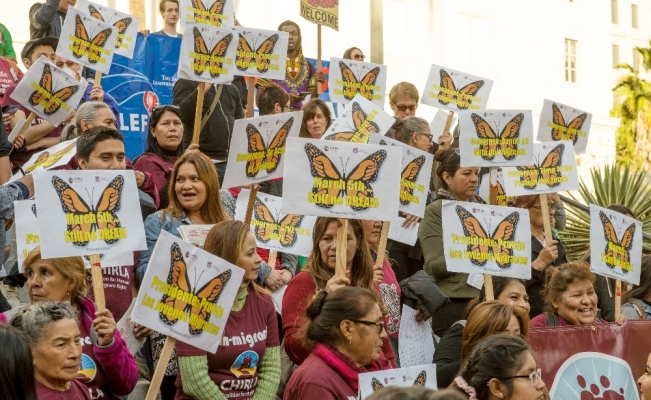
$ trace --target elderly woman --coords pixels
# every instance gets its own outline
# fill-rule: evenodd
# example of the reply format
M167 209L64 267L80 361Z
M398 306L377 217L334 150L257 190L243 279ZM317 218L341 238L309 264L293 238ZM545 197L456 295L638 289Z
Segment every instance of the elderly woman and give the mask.
M412 84L408 82L401 82L392 87L389 94L390 106L394 113L394 117L398 119L402 119L410 116L414 116L417 108L420 97L417 88Z
M288 383L284 397L295 400L321 400L358 398L358 373L391 369L390 363L382 357L382 348L387 336L381 308L373 291L358 287L344 287L330 292L322 290L307 308L306 313L308 321L304 328L305 346L311 350L310 355L293 374Z
M22 330L26 335L30 344L34 362L34 375L39 399L63 400L68 399L91 399L88 389L76 377L84 372L79 368L81 362L82 368L87 369L92 366L84 364L81 358L83 342L78 326L77 311L67 302L44 301L29 306L16 315L11 321L12 325Z
M0 398L4 400L38 400L37 393L36 382L34 378L34 362L28 341L24 333L14 327L7 324L0 324L0 339L3 349L0 353L0 383Z
M137 383L138 373L135 361L116 327L116 323L108 309L97 311L94 302L86 296L86 271L81 257L70 257L50 259L42 259L40 247L36 247L25 260L25 273L30 300L32 304L44 301L67 302L72 305L77 321L77 330L84 342L82 358L82 364L89 367L80 372L78 379L88 388L92 398L99 398L102 393L104 398L116 400L132 391Z
M332 120L330 109L325 102L319 99L313 99L304 105L302 109L304 113L299 136L300 137L315 139L320 139L328 128L330 127Z

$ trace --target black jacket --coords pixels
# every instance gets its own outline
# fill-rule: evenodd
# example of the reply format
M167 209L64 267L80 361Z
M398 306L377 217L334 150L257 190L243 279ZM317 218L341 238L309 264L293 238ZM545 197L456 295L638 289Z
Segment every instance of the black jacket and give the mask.
M526 290L529 297L529 302L531 307L530 318L532 319L543 312L545 301L542 293L545 280L546 267L542 272L531 268L531 279L525 281ZM558 258L552 263L557 266L568 262L564 247L558 238L554 237L554 240L557 240ZM531 259L532 262L537 259L540 253L544 248L538 239L531 235L531 246L532 250Z
M239 91L235 85L224 84L220 97L220 100L200 134L199 145L201 151L213 160L223 161L227 159L235 119L240 119L244 117ZM180 107L184 126L183 147L187 148L192 141L197 95L198 82L185 79L178 79L173 88L173 104ZM205 92L202 115L207 114L217 92L214 86ZM201 124L200 120L195 123Z
M465 320L461 320L454 324L445 332L436 346L433 361L436 366L437 384L439 389L445 389L450 385L458 374L461 366L462 350L462 341L463 331L465 327Z

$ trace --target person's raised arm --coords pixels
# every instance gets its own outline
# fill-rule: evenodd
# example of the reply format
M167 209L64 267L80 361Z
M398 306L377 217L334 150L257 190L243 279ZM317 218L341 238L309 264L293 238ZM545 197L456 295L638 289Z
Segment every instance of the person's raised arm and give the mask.
M37 29L43 29L45 25L50 25L51 23L57 15L58 10L60 2L60 0L46 0L46 3L37 3L33 5L30 9L29 15L30 25Z

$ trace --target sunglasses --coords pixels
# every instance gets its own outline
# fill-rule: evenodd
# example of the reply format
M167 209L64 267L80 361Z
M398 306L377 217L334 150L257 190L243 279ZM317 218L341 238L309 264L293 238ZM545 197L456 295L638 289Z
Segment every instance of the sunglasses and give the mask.
M356 60L364 60L365 58L366 57L362 54L356 54L353 58Z
M175 109L180 111L180 107L175 105L167 104L160 104L153 108L152 113L152 114L157 111L169 108Z
M410 106L404 105L398 105L394 103L394 104L399 111L403 112L407 110L408 109L412 112L413 112L417 109L418 105L408 105Z

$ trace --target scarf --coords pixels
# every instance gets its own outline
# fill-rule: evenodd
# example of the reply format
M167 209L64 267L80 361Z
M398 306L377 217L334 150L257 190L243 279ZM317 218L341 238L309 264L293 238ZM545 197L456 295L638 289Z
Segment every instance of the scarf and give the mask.
M358 391L359 382L358 381L358 376L360 373L371 372L390 369L392 368L388 360L383 358L373 362L370 364L362 367L358 367L352 358L342 353L333 347L317 343L313 351L314 355L322 360L342 377L354 391Z

